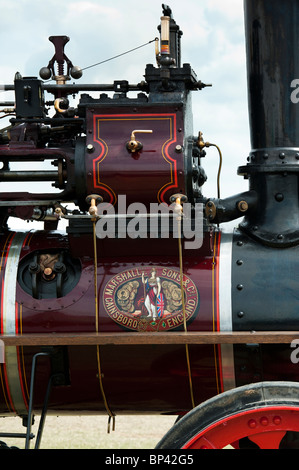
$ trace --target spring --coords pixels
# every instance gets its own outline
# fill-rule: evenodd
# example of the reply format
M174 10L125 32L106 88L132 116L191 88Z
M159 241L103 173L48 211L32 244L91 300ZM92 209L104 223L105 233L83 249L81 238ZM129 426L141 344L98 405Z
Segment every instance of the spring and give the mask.
M58 75L64 75L64 61L58 61Z

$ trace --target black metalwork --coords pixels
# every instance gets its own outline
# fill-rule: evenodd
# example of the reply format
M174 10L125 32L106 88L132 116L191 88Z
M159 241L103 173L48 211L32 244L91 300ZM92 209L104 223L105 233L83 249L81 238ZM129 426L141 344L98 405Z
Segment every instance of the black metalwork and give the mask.
M28 410L27 423L27 429L25 443L25 449L29 449L32 424L33 414L34 393L35 381L35 377L37 362L38 358L46 356L49 357L49 353L45 352L35 354L33 357L32 364L31 378L30 383L30 397ZM53 377L51 374L48 384L44 400L44 403L39 424L35 445L35 448L38 449L40 445L43 430L46 416L47 409L50 393L52 386Z
M239 168L238 173L249 179L250 189L256 191L259 201L256 210L247 214L240 227L250 235L268 245L275 246L291 246L299 243L299 227L296 215L298 211L299 131L299 108L292 98L292 83L299 75L299 63L297 51L299 46L299 37L297 25L299 10L299 1L293 1L286 7L286 3L276 0L269 2L262 0L246 0L244 4L245 8L245 19L250 126L252 150L248 159L248 164Z

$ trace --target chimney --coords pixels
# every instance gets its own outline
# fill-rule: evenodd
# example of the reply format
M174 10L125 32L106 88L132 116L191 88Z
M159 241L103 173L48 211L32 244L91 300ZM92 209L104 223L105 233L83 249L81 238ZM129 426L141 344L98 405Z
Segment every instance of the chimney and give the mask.
M298 175L299 171L299 0L244 0L247 64L249 117L252 149L249 156L247 165L238 168L238 173L249 179L249 188L258 194L258 203L256 209L248 214L240 225L242 229L263 243L271 246L282 247L291 246L299 243Z

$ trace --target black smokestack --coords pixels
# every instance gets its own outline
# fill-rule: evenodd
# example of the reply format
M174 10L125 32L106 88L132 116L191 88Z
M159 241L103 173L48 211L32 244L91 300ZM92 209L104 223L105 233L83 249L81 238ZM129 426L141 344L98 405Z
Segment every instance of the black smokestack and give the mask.
M248 165L238 168L238 173L249 179L249 188L257 198L257 207L246 214L240 228L262 243L277 247L285 247L299 244L299 124L299 0L244 0L248 83L249 114L252 149L248 158Z
M251 138L252 148L299 147L299 106L296 102L296 89L299 85L299 0L244 0L248 79L249 93L249 107ZM299 98L299 87L297 97ZM298 83L294 82L298 78Z

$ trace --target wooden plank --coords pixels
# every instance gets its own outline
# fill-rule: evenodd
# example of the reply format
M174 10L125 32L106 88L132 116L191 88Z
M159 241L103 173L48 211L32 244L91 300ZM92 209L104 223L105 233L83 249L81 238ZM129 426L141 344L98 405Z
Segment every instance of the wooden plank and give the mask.
M0 340L2 340L6 346L22 346L73 345L136 345L151 344L155 345L160 344L240 344L245 343L276 344L291 343L292 340L298 340L299 345L299 331L265 331L259 332L253 331L251 332L173 332L169 333L157 332L127 332L117 333L113 332L105 333L69 333L29 334L10 336L0 336Z

